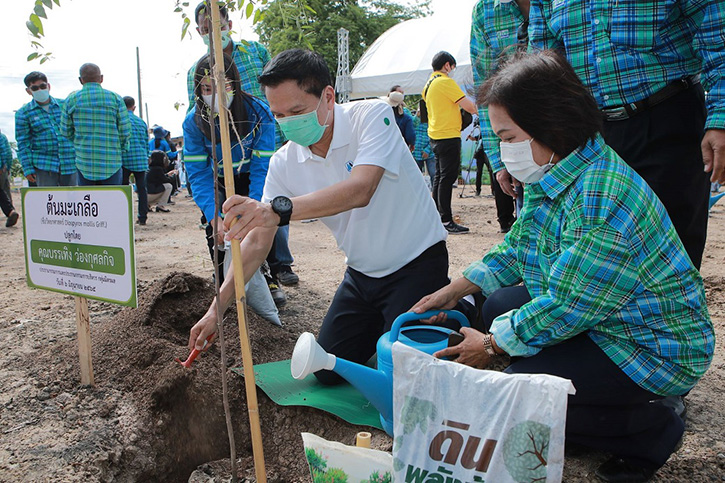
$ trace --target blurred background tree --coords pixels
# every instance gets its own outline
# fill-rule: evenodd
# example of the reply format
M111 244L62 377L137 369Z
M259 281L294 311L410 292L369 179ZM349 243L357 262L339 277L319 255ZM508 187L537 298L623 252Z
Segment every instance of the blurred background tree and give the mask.
M412 6L405 6L393 1L381 0L366 1L348 0L299 0L293 3L283 0L269 1L260 11L261 15L255 25L255 30L259 36L261 42L267 46L272 56L286 49L305 46L322 54L334 75L337 67L337 29L342 28L349 30L349 66L354 66L366 49L383 33L391 27L403 21L430 15L430 0L423 0ZM307 8L300 9L300 4Z

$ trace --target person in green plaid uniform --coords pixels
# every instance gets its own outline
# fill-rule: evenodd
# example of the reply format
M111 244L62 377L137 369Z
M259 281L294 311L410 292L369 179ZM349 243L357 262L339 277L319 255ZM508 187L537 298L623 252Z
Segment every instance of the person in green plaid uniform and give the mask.
M232 41L230 31L233 23L229 19L227 7L220 5L220 14L222 26L222 45L224 53L232 58L240 74L241 88L247 93L261 99L264 103L268 104L265 94L257 79L271 58L269 52L260 42L244 40L240 42ZM268 283L276 301L282 304L286 297L280 285L294 285L298 283L300 277L290 268L294 260L289 247L289 226L279 227L268 261L270 266L270 275ZM207 9L206 1L201 1L195 9L196 30L208 46L211 32L211 19ZM196 67L196 62L189 70L187 74L187 87L189 103L187 113L196 103L194 92L194 74ZM275 122L275 150L280 148L286 141L278 125Z
M83 86L81 90L71 93L66 100L61 113L60 133L74 143L79 185L120 185L122 181L122 153L127 150L131 131L131 125L125 103L120 95L102 88L103 76L99 67L95 64L87 63L81 66L79 80Z
M133 174L138 198L138 205L137 224L142 225L146 225L148 210L147 173L149 169L149 142L148 127L145 121L134 114L136 108L135 99L130 96L124 96L123 100L128 112L129 119L131 124L131 132L128 150L123 152L122 161L122 167L123 175L122 184L127 185L130 180L130 175Z
M566 441L614 454L596 472L603 481L647 481L676 449L684 433L684 423L671 407L650 402L688 392L710 367L714 349L714 330L708 313L702 278L687 254L663 205L646 182L601 138L602 120L597 104L565 59L553 50L523 55L499 69L478 91L478 104L488 106L491 124L500 139L501 159L512 176L525 183L525 200L521 215L503 241L466 269L460 279L419 301L413 311L451 308L461 297L481 291L486 298L482 308L483 326L479 330L463 328L464 342L435 354L475 367L485 368L501 353L513 357L507 373L546 373L572 380L577 394L568 398Z
M0 187L0 207L7 218L5 226L10 227L16 224L19 216L12 203L12 197L9 186L9 176L12 163L12 153L11 148L6 136L0 131L0 184L4 185ZM8 185L6 190L5 184Z
M61 113L64 100L50 96L51 85L44 72L32 71L24 77L25 90L33 99L18 110L15 115L15 134L18 146L18 157L26 177L31 186L75 186L77 182L77 173L73 144L60 133L60 125Z
M619 1L597 0L584 2L531 0L529 39L531 47L561 50L594 97L605 118L603 136L607 143L643 177L662 201L694 265L700 267L706 239L709 202L709 181L725 182L725 21L725 2L694 0Z

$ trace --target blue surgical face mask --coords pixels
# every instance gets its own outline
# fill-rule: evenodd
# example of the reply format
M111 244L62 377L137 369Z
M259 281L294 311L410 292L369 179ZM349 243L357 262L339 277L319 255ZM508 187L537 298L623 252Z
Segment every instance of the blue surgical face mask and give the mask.
M222 30L221 32L222 46L223 49L226 49L232 39L229 30ZM209 46L210 41L209 38L209 34L204 34L206 35L202 35L203 42L204 42L206 46Z
M320 124L317 116L317 112L322 100L322 95L319 100L317 107L308 113L276 119L276 120L287 139L302 146L309 146L314 144L320 140L328 126L325 124ZM324 122L326 123L329 116L329 110Z
M44 104L48 102L50 96L49 95L49 89L39 89L39 90L31 92L33 97L35 101L41 104Z

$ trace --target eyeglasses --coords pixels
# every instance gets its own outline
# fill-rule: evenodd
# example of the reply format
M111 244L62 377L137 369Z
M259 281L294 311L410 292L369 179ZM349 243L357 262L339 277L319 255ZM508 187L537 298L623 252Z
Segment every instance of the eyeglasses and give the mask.
M48 88L48 84L44 83L37 85L32 85L28 87L32 90L31 91L45 90Z

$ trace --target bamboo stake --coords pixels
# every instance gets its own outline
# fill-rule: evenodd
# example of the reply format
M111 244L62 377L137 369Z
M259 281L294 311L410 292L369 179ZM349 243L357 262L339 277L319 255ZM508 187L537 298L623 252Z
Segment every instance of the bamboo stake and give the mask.
M245 310L246 298L243 267L239 240L235 239L231 242L232 254L232 262L235 286L235 293L244 376L255 470L257 482L266 483L266 476L264 460L262 438L257 399L255 378ZM225 87L224 62L221 37L219 5L216 1L209 1L212 22L212 30L214 53L214 74L216 89L216 96L219 109L220 133L222 148L225 186L227 198L235 194L230 136L228 124L228 115L225 102L227 94Z
M75 296L75 302L77 329L81 377L81 384L94 386L94 378L91 353L90 319L87 299L79 296Z

